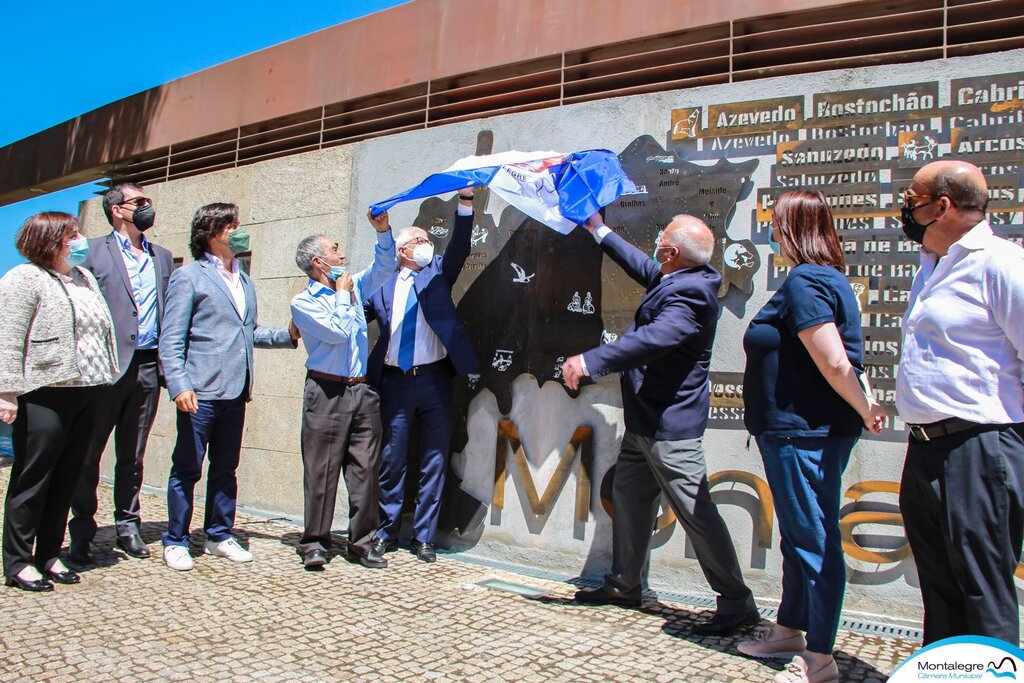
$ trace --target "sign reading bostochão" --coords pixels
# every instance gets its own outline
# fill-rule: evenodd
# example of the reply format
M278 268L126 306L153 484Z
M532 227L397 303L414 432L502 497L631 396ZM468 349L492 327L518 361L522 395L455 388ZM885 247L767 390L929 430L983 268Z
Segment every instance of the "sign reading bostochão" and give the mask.
M903 439L902 426L894 407L895 376L901 349L900 327L918 262L918 247L902 235L899 218L902 194L919 168L936 159L965 159L983 168L989 183L988 220L999 235L1020 242L1024 239L1024 73L1018 72L951 80L947 99L941 102L939 81L810 94L808 109L802 96L682 108L672 112L670 138L677 156L704 160L758 158L768 167L770 181L755 188L756 205L750 217L752 241L765 244L775 199L792 188L822 191L833 212L847 262L847 276L861 306L865 364L877 399L889 409L886 438ZM712 426L729 428L742 427L742 372L712 372ZM768 290L776 289L788 272L784 265L769 259L759 271ZM736 232L744 229L734 220L729 230Z

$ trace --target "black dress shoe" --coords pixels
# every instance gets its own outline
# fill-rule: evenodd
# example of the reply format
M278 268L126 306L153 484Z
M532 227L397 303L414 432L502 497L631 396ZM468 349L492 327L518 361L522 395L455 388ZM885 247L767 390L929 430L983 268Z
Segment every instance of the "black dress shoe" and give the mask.
M137 558L144 559L150 557L150 551L144 543L138 533L123 536L119 536L116 540L116 545L130 556Z
M64 584L68 585L73 584L77 584L81 582L81 576L77 573L71 570L59 572L48 570L43 574L50 580L56 583Z
M322 567L326 562L326 556L323 550L315 548L305 552L302 556L303 565L307 568L313 568Z
M94 558L89 542L76 542L72 541L67 556L71 562L79 566L86 566L94 563Z
M384 568L388 566L388 561L373 549L364 554L352 552L347 552L345 556L348 561L352 563L357 563L368 568Z
M389 541L381 537L374 537L371 541L371 547L374 552L383 557L386 553L396 551L398 547L397 540Z
M756 611L725 614L716 611L710 620L694 624L693 631L703 635L725 635L741 627L757 624L761 618L759 613Z
M54 587L52 583L45 578L37 580L25 580L16 576L6 577L5 585L9 587L16 587L26 591L39 592L53 591Z
M642 605L642 595L639 589L625 591L609 586L607 584L595 589L577 591L574 596L575 601L582 604L599 605L615 605L624 607L637 608Z
M433 543L421 542L413 540L411 546L412 553L415 554L418 559L424 562L431 563L436 562L436 553Z

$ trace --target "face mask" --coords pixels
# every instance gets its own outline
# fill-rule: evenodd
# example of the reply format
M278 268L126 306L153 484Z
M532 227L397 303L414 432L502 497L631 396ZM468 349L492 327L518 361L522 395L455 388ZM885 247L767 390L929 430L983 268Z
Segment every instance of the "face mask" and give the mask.
M911 240L919 244L923 244L923 238L927 228L938 220L937 218L926 224L921 224L916 221L913 216L913 212L917 209L927 205L925 204L915 207L905 204L901 210L902 229L905 235Z
M413 249L412 256L412 260L421 268L425 267L433 260L434 248L432 244L419 244Z
M250 237L249 233L241 230L236 230L228 234L228 246L235 255L245 252L249 250L249 245Z
M136 209L133 214L131 221L137 229L144 232L154 225L156 215L153 206L150 204Z
M86 261L89 251L89 245L86 237L81 239L73 240L68 243L69 253L66 259L67 264L72 268L82 265Z
M781 244L773 239L769 232L768 242L772 252L776 255L781 255Z
M331 280L335 281L343 275L345 274L346 270L345 266L338 265L336 266L331 266L330 271L324 274Z

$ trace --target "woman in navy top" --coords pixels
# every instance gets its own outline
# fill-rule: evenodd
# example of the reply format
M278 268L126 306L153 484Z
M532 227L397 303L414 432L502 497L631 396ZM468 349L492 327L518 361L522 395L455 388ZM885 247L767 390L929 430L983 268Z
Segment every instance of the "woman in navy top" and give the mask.
M841 477L863 426L879 434L885 411L869 397L863 375L861 325L858 304L844 272L845 261L825 197L818 192L792 191L779 196L774 207L770 245L792 267L784 283L752 320L743 338L747 361L744 378L745 423L760 449L780 528L783 563L782 597L775 625L757 639L740 643L739 651L752 657L794 659L788 670L778 674L777 681L838 681L838 670L832 655L845 589L845 566L838 523Z

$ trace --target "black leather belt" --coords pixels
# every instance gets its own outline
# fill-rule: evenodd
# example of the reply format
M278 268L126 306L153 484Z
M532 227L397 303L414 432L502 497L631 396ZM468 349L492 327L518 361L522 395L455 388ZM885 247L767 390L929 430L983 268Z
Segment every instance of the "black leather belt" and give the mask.
M385 365L386 369L399 373L406 376L416 376L444 371L448 371L448 363L446 358L431 363L411 367L408 371L404 371L397 366Z
M307 370L306 378L311 378L339 383L345 384L349 386L365 383L368 379L364 376L354 377L346 377L338 376L313 370Z
M926 442L968 430L983 425L963 419L954 417L932 423L923 425L917 424L908 424L911 437L918 442Z

